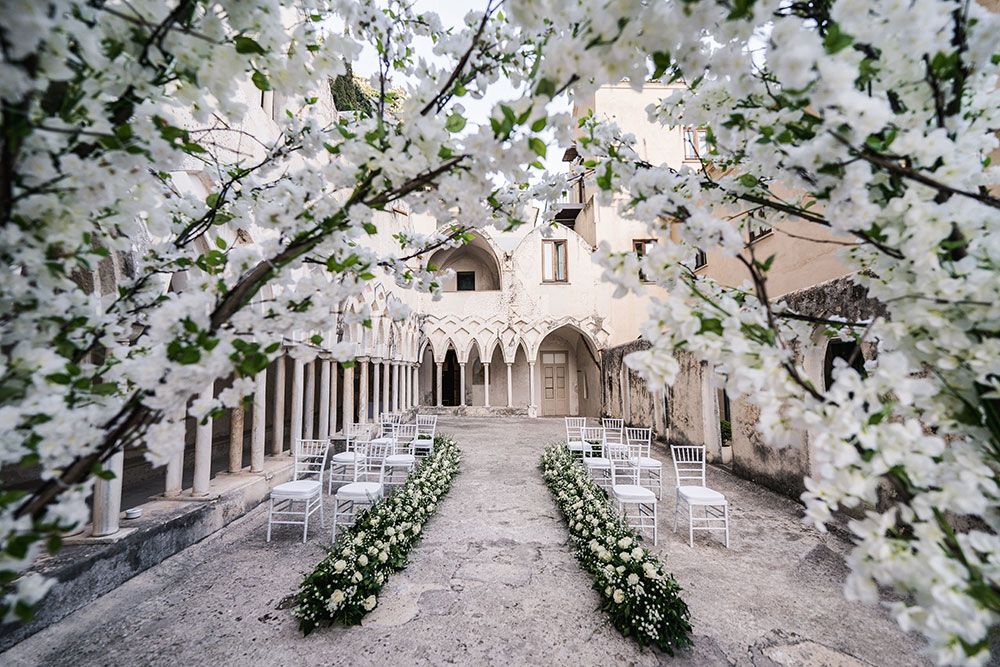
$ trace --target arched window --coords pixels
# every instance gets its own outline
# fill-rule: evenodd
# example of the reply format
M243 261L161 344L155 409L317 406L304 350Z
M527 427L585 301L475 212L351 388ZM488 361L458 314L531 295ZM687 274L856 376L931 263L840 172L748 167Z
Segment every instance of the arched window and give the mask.
M444 292L467 291L488 291L501 289L500 264L489 242L477 233L469 242L456 248L447 248L439 250L430 257L429 263L439 271L451 269L456 273L443 281L442 287Z

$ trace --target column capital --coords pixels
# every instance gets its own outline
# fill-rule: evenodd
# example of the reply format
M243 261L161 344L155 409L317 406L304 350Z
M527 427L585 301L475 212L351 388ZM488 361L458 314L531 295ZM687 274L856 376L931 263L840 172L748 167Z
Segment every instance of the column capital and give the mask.
M359 356L355 358L355 362L366 363L369 361L369 358L366 356Z
M443 361L437 361L435 362L438 367L442 367L444 363Z
M485 366L489 366L490 365L490 361L481 361L481 364Z

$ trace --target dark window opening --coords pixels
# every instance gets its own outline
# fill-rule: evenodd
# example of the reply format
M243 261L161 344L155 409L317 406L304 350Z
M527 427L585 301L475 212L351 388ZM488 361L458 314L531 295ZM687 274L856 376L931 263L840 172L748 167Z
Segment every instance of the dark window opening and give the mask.
M655 241L651 239L642 239L640 240L633 240L633 250L641 261L648 253ZM640 269L640 279L644 282L649 282L649 280L642 269Z
M864 366L865 360L862 352L855 341L849 341L833 340L828 343L824 363L824 374L825 388L829 388L833 383L834 360L838 358L843 359L863 377L867 376Z
M707 254L704 250L697 249L695 255L694 269L698 269L707 265Z
M475 291L476 288L475 283L475 271L457 271L457 291Z

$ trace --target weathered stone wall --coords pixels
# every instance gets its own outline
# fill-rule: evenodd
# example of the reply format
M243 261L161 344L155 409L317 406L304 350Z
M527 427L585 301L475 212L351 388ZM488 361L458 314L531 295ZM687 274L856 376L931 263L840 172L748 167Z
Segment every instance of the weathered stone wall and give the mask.
M622 418L628 426L653 428L655 438L666 439L668 434L664 420L664 397L650 392L644 380L624 364L624 359L629 353L648 348L647 341L636 340L632 342L604 350L601 357L602 414L608 417Z

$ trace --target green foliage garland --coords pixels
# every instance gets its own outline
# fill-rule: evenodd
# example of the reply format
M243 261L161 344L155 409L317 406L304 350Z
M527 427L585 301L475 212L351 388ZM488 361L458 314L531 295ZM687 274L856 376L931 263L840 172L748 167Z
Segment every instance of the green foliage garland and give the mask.
M434 450L416 468L401 487L358 517L354 525L339 532L338 539L312 573L305 577L297 594L297 604L294 614L299 620L299 628L306 636L320 625L335 623L356 624L377 605L379 592L391 573L404 569L410 549L419 539L423 525L436 509L439 501L450 488L454 477L459 469L460 451L454 440L439 435L435 439Z
M601 608L624 636L633 637L641 646L653 645L673 655L674 650L692 645L688 607L680 597L680 586L651 552L640 545L640 536L627 526L608 500L606 495L589 477L585 469L575 461L565 446L557 445L546 449L541 460L542 475L569 527L577 558L582 566L594 578L594 587L602 597Z

